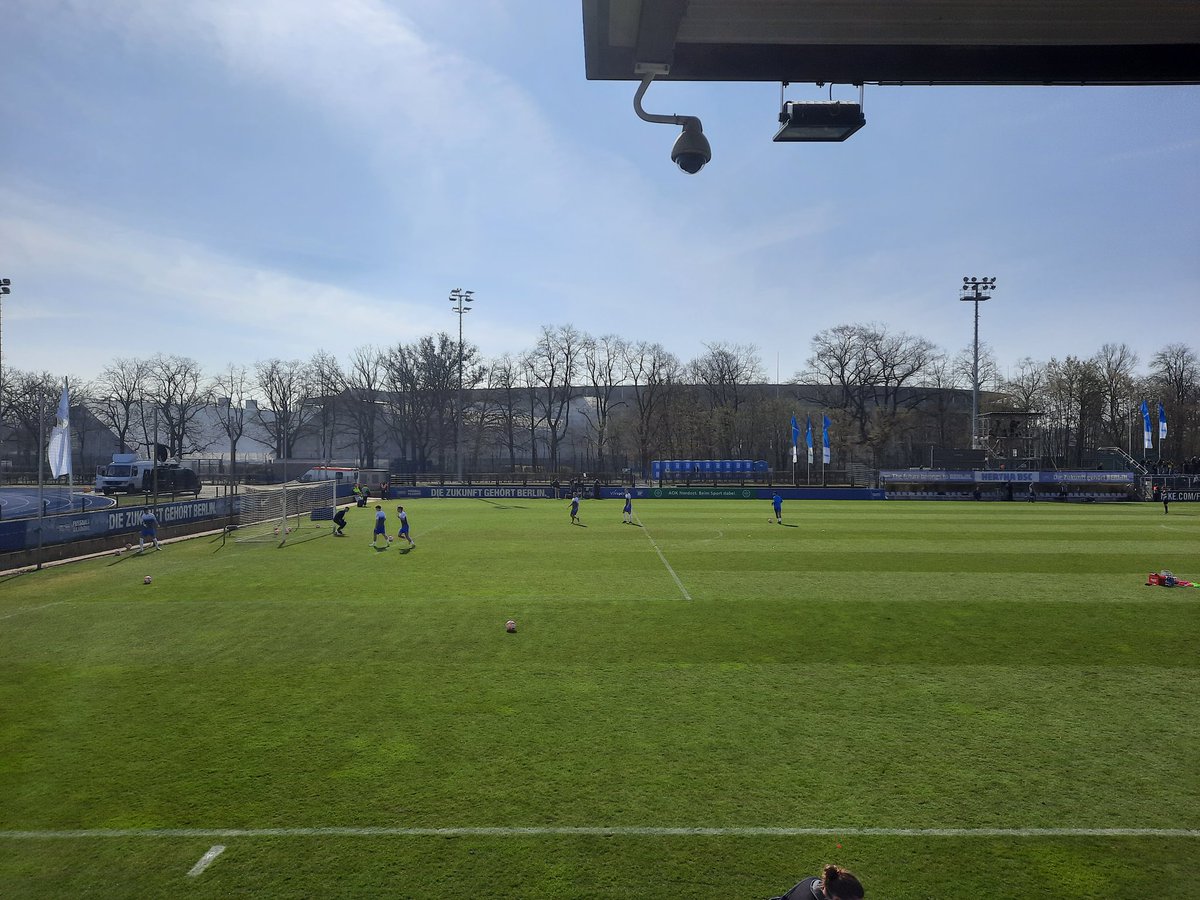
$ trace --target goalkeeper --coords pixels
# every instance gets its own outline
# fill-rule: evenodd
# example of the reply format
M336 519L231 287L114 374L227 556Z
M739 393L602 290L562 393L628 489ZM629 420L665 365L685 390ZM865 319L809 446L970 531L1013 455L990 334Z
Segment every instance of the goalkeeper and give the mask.
M344 536L344 530L346 523L347 509L343 507L338 508L333 517L333 521L334 529L333 534L336 536Z

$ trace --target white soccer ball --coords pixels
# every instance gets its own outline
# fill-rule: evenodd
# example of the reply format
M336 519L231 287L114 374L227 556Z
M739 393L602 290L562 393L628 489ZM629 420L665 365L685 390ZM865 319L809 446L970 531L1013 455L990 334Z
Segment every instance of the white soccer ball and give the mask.
M127 543L124 548L127 552L132 550L132 544Z
M515 633L517 630L517 625L515 621L510 619L506 623L506 631L509 633Z
M152 582L152 576L148 575L144 577L143 582L145 584L151 584Z
M387 543L393 543L394 538L392 536L388 536L387 539Z

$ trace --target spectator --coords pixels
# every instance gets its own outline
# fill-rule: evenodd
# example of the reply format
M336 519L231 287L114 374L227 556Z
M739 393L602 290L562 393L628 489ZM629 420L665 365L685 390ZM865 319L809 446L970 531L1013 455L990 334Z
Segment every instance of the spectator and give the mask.
M853 874L837 865L829 864L824 867L822 875L808 878L800 882L785 894L771 900L860 900L865 897L863 886Z

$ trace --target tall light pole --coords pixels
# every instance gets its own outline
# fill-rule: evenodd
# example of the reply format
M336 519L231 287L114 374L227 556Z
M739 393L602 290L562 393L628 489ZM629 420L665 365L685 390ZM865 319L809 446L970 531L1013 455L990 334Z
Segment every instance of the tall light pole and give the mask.
M4 403L5 396L4 391L4 374L2 344L3 316L3 297L11 293L11 280L8 278L0 278L0 416L7 412Z
M978 431L978 423L979 405L978 401L979 387L979 303L988 299L991 291L995 290L996 277L985 277L981 279L970 276L964 276L960 301L974 303L974 347L972 377L971 450L980 450L980 439Z
M458 371L457 410L455 424L455 447L457 480L462 483L463 477L463 461L461 441L461 434L463 423L463 316L471 310L470 305L473 301L473 291L456 288L450 292L449 299L454 306L453 311L459 316L458 341Z

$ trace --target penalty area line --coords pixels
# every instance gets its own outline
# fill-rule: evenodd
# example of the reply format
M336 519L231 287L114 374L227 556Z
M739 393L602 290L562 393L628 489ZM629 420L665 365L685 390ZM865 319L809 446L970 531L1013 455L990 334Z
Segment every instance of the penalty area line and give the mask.
M759 827L551 826L381 827L330 827L99 829L0 831L0 840L46 840L103 838L214 838L303 837L518 837L522 836L741 837L835 837L839 836L1032 838L1085 837L1115 837L1200 838L1200 829L1115 827L1099 828L1076 827L1016 828L988 827L966 828L808 827ZM218 845L209 850L197 865L207 865L225 848Z
M202 856L187 874L188 877L195 877L201 874L226 848L222 845L214 845Z
M667 560L650 533L638 516L638 524L643 530L650 542L653 548L683 595L684 599L691 601L692 599L686 588L676 573Z

